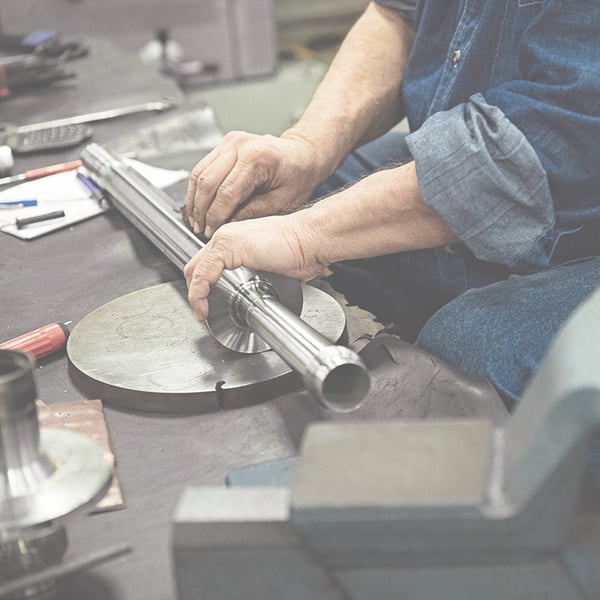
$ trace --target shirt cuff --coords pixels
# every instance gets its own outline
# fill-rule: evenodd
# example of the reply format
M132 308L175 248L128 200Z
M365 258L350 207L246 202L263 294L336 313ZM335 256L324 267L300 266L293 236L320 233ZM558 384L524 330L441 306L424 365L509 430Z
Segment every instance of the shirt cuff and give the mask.
M404 0L374 0L376 4L398 11L404 20L414 24L415 21L416 1Z
M553 228L555 220L554 210L546 173L536 153L521 131L514 126L499 108L488 104L480 93L471 97L468 102L430 116L419 129L407 136L406 140L415 162L420 190L426 204L433 208L478 259L512 266L524 261L531 255L532 261L540 266L540 246Z

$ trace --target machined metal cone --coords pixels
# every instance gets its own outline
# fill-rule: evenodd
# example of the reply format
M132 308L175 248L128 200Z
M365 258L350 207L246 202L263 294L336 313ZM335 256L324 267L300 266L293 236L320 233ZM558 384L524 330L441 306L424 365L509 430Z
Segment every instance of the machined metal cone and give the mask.
M93 503L103 495L110 483L112 475L112 466L104 457L103 449L95 442L86 436L68 431L39 428L35 401L37 396L33 373L33 361L24 353L0 349L0 532L6 532L39 525L62 518Z

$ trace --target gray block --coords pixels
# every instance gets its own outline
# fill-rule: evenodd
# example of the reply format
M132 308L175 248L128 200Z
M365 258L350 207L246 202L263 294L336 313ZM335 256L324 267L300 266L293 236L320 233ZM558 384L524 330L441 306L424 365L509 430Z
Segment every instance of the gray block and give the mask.
M328 556L375 556L406 551L429 551L432 544L448 546L455 543L451 531L464 531L463 520L468 519L480 524L480 531L474 526L472 531L477 538L486 527L481 518L480 507L485 501L486 485L489 477L494 428L487 421L389 422L318 424L311 426L305 437L301 460L292 484L292 523L315 550Z
M358 569L336 573L341 585L352 600L464 600L583 600L587 598L570 579L563 567L558 561L548 559L526 564L507 563L494 565L452 566L430 567L423 565L412 567L401 566L372 569Z
M179 600L238 600L245 598L288 600L303 600L314 598L321 600L343 600L342 596L327 574L305 551L289 522L289 491L285 488L210 488L188 488L179 503L174 516L173 537L174 565Z

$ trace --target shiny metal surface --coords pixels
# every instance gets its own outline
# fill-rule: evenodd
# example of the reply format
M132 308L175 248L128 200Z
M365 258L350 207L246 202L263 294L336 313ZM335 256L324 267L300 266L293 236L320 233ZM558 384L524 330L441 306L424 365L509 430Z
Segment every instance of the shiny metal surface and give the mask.
M199 413L255 404L266 401L301 387L300 377L273 351L245 354L231 351L215 340L206 326L196 321L187 301L186 283L182 280L149 287L117 298L96 309L74 326L67 342L70 375L75 382L88 396L97 396L120 407L134 410L167 413ZM304 297L301 319L313 327L318 327L332 343L339 341L345 330L345 315L341 305L325 292L304 284L301 289Z
M226 270L211 292L208 301L221 307L215 318L209 317L208 326L221 343L238 352L253 352L265 349L265 345L255 340L256 334L288 364L302 376L306 388L327 408L340 412L348 412L359 406L369 390L369 375L358 355L347 348L332 345L326 338L302 322L290 309L294 304L287 302L273 280L268 280L242 267L233 271ZM125 216L176 265L182 268L203 244L165 208L169 204L161 192L109 150L98 144L89 144L82 153L82 160L94 181L110 195L113 205Z
M160 100L151 102L147 102L139 104L79 115L26 125L20 126L17 129L19 133L37 131L52 127L57 127L75 124L82 124L120 117L136 113L152 111L161 112L173 108L176 104L173 99L165 98Z
M39 428L36 406L37 393L33 375L33 361L26 353L9 350L0 350L0 573L2 583L13 582L61 563L67 544L63 519L99 499L105 492L112 478L112 464L105 460L103 449L88 437L68 431ZM34 580L8 596L12 598L48 598L54 591L54 579Z
M82 160L89 172L90 177L103 189L110 194L112 205L134 225L174 264L181 270L204 243L179 220L174 217L169 207L170 201L163 192L154 186L134 169L122 161L109 150L98 144L90 144L83 151ZM232 271L226 270L224 275L214 287L213 292L218 295L213 300L213 293L209 299L212 308L218 309L222 303L226 310L230 298L243 283L257 279L257 274L242 267ZM291 309L299 314L301 308L302 296L299 282L282 276L274 275L269 279L279 300ZM239 340L242 336L252 337L252 332L246 327L241 327L238 336L230 349L241 352L244 347L253 348L253 343ZM230 338L222 332L226 325L216 318L214 328L219 340L223 344ZM235 321L227 316L227 328L234 326ZM266 345L261 345L257 349L248 351L263 351L267 349Z
M61 518L95 501L105 492L112 477L112 467L104 458L103 451L95 442L84 436L70 432L47 429L39 430L35 404L36 394L31 362L26 354L0 349L0 531L7 532L41 524Z
M283 298L285 303L291 310L294 316L299 315L302 309L303 297L300 283L296 280L275 274L258 273L259 277L247 269L239 268L234 271L229 271L227 278L214 287L209 297L209 316L206 325L211 334L223 345L233 351L243 353L255 353L270 350L271 346L251 328L247 324L247 312L242 304L241 299L247 293L257 297L269 296L276 299Z

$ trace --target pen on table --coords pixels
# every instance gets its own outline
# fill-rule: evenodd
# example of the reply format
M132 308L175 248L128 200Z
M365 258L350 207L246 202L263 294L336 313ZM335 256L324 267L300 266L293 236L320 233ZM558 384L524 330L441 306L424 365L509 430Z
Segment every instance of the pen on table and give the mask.
M65 345L70 332L68 326L72 321L64 323L54 322L19 336L6 341L0 344L0 349L11 350L16 350L30 353L37 359L48 355L60 349Z
M0 230L8 226L14 225L19 230L29 225L46 221L63 217L66 215L63 209L35 215L28 217L17 218L12 221L0 225Z
M26 171L23 173L11 176L0 178L0 186L27 180L34 179L79 168L82 164L81 160L76 160L74 161L66 162L47 166Z
M99 205L107 201L105 194L89 176L81 170L78 170L76 174L77 177L81 182L89 193L92 198L98 201Z
M20 208L36 206L38 205L37 199L33 198L28 199L24 199L5 201L0 201L0 209L12 210Z

